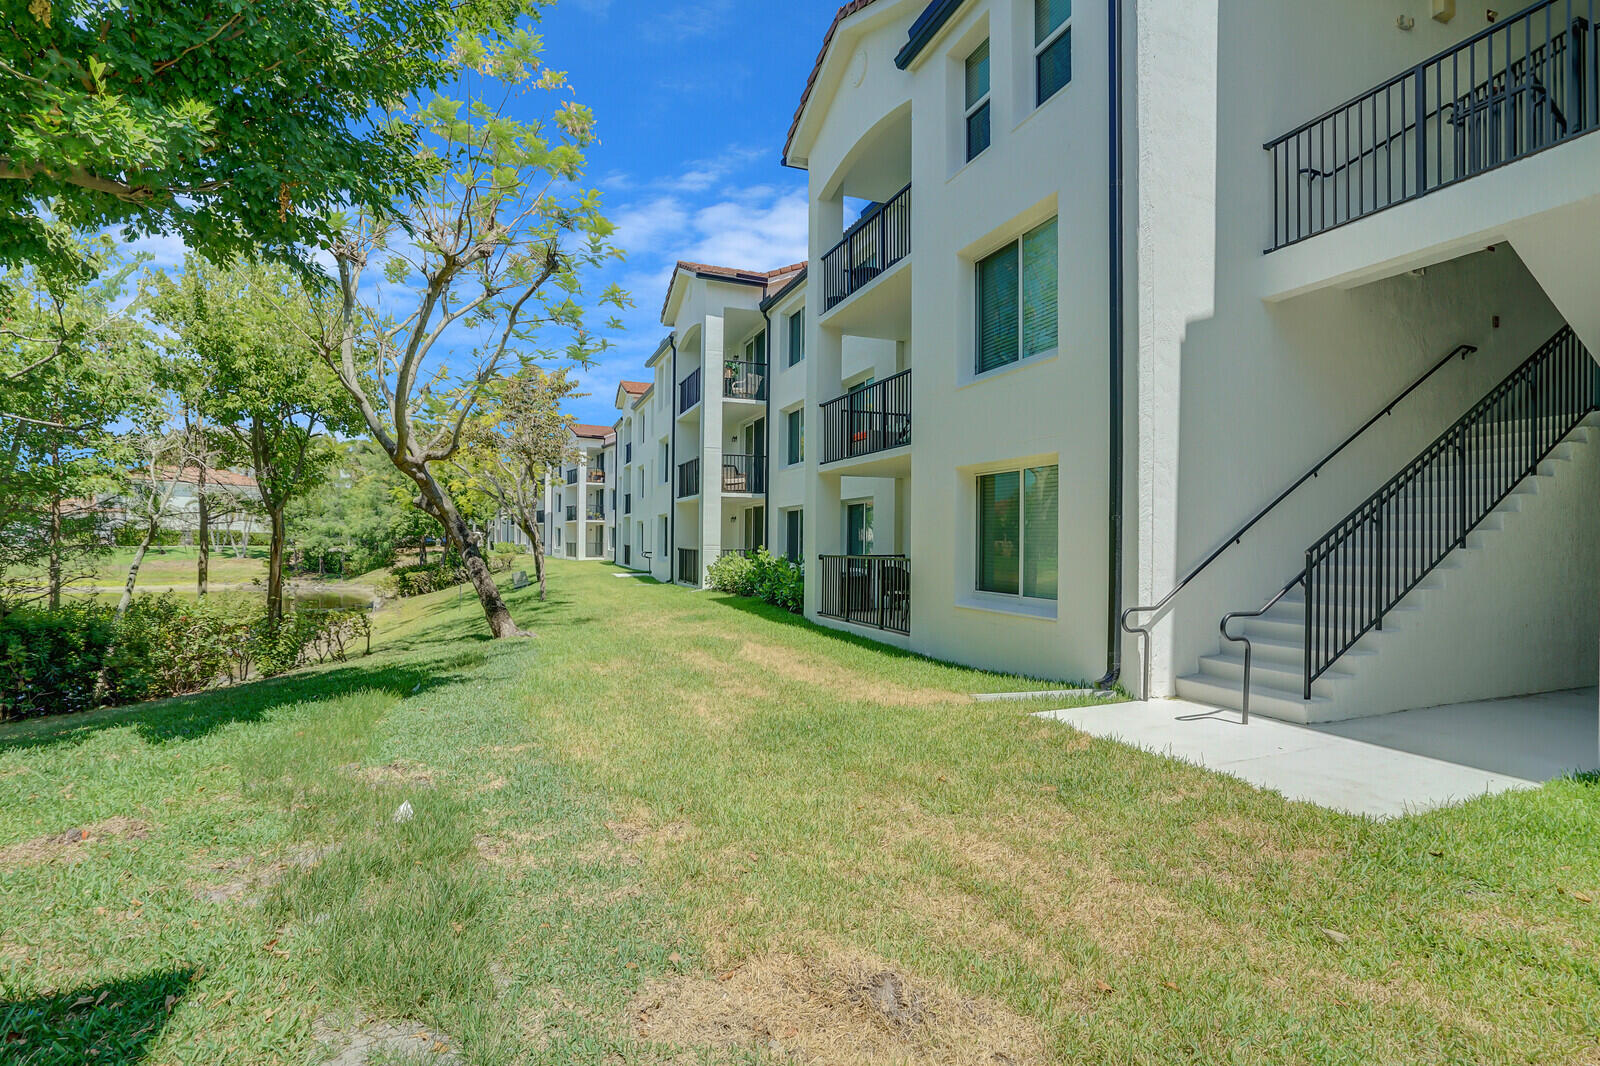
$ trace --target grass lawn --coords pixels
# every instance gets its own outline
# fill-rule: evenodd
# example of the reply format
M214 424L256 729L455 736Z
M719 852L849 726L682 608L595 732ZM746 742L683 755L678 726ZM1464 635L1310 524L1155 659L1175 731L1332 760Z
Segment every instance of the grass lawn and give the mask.
M372 657L275 681L139 708L0 728L0 1059L8 1063L325 1063L365 1041L373 1063L1600 1063L1600 782L1577 779L1384 824L1290 803L1216 775L1037 721L1020 705L973 704L967 694L1019 684L850 641L741 601L628 579L599 564L552 562L549 605L525 589L509 600L537 641L488 643L474 601L443 592L387 612Z
M157 547L150 548L141 567L137 587L141 591L174 589L180 592L195 591L198 550L192 547L179 546ZM209 562L209 582L212 587L246 585L258 580L264 583L267 575L267 550L263 547L251 547L244 558L237 557L232 551L212 550ZM86 585L120 589L124 585L136 548L118 547L93 560L93 572L90 577L74 583L74 587ZM44 571L38 570L29 575L42 578Z

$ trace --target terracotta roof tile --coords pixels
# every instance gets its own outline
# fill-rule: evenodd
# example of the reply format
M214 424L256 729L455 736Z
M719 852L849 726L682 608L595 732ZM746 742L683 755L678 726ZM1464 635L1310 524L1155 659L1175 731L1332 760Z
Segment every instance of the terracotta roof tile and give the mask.
M651 383L630 381L625 380L621 382L621 388L628 393L635 396L641 395L651 388Z
M809 75L785 141L781 162L786 165L799 124L838 28L845 19L874 4L878 0L851 0L840 8L825 35L815 63Z
M612 427L601 425L578 423L572 423L571 428L575 435L581 438L602 440L612 432Z
M805 263L793 264L768 271L755 271L679 260L675 265L663 303L661 318L665 319L667 308L670 304L671 293L679 272L689 272L699 276L722 278L742 283L761 284L767 292L775 281L787 282L791 276L806 267Z

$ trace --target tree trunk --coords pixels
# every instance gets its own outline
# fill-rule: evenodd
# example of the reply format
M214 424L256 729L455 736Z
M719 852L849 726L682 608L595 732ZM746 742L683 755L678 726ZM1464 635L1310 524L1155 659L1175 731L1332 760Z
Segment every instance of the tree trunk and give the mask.
M199 475L197 536L198 540L197 569L197 588L199 598L204 599L208 591L210 537L210 509L205 493L205 475L203 467Z
M500 593L487 563L469 526L456 510L445 490L424 471L420 480L421 493L420 508L437 520L444 530L447 541L460 555L470 581L481 603L494 639L532 636L516 625Z
M51 499L50 526L50 543L48 563L48 601L51 610L59 610L61 603L63 578L62 545L63 532L62 527L62 499L58 493Z
M127 611L133 597L139 572L143 562L159 531L159 519L152 519L130 565L122 594L115 612L115 618L120 621Z
M271 534L269 550L269 566L267 590L267 621L269 627L276 627L283 619L283 557L286 535L284 508L279 508L269 512L271 524Z
M539 529L539 525L523 506L513 508L517 523L530 541L534 557L536 576L539 586L539 600L545 603L547 591L546 580L545 551Z
M428 565L426 536L422 534L419 538L418 544L419 548L419 564L424 566Z

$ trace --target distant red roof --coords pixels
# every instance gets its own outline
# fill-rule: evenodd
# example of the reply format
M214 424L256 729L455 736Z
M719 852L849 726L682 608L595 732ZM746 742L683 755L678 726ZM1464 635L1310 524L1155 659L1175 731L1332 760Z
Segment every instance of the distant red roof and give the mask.
M642 395L652 387L650 383L627 381L625 380L621 382L621 388L631 395L636 396Z
M575 435L581 438L604 440L612 431L611 427L601 425L578 423L573 423L571 428Z
M250 476L223 469L211 469L206 471L205 478L208 485L253 489L258 487L258 481ZM187 468L175 479L181 484L198 484L199 480L198 472L192 468ZM164 480L172 476L173 472L169 468L158 471L159 476Z
M804 112L839 25L848 17L872 5L877 0L851 0L840 8L824 37L822 45L807 81L787 135L780 162L787 165L791 148Z

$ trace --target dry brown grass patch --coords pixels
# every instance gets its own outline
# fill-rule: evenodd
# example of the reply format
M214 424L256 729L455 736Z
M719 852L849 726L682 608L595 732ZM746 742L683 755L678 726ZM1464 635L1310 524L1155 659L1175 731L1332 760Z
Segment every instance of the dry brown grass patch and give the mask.
M432 788L435 783L437 775L433 769L422 764L404 760L398 760L388 765L351 767L350 771L358 779L370 785L406 785Z
M1041 1063L1046 1060L1045 1042L1035 1025L999 1004L962 995L937 983L909 978L880 959L835 950L819 958L779 954L752 959L716 977L684 975L651 983L631 1005L632 1021L639 1038L683 1048L757 1049L795 1062L850 1066L909 1062L958 1066Z
M249 906L259 905L269 889L283 879L290 871L308 869L320 863L337 845L302 844L271 858L248 857L211 864L210 871L230 874L224 881L194 887L193 894L197 899L218 904L239 902Z
M937 688L906 686L852 673L834 663L800 654L790 647L744 640L739 649L741 659L787 680L798 682L850 701L910 708L923 708L970 701L970 695Z
M553 833L548 831L539 833L516 831L509 832L499 831L492 834L487 833L476 836L474 842L480 858L493 865L511 867L530 867L540 865L540 860L529 851L529 846L549 838Z
M14 844L0 849L0 866L27 865L50 862L76 862L88 857L90 846L99 842L120 839L144 840L149 834L152 827L145 821L119 816L88 825Z

